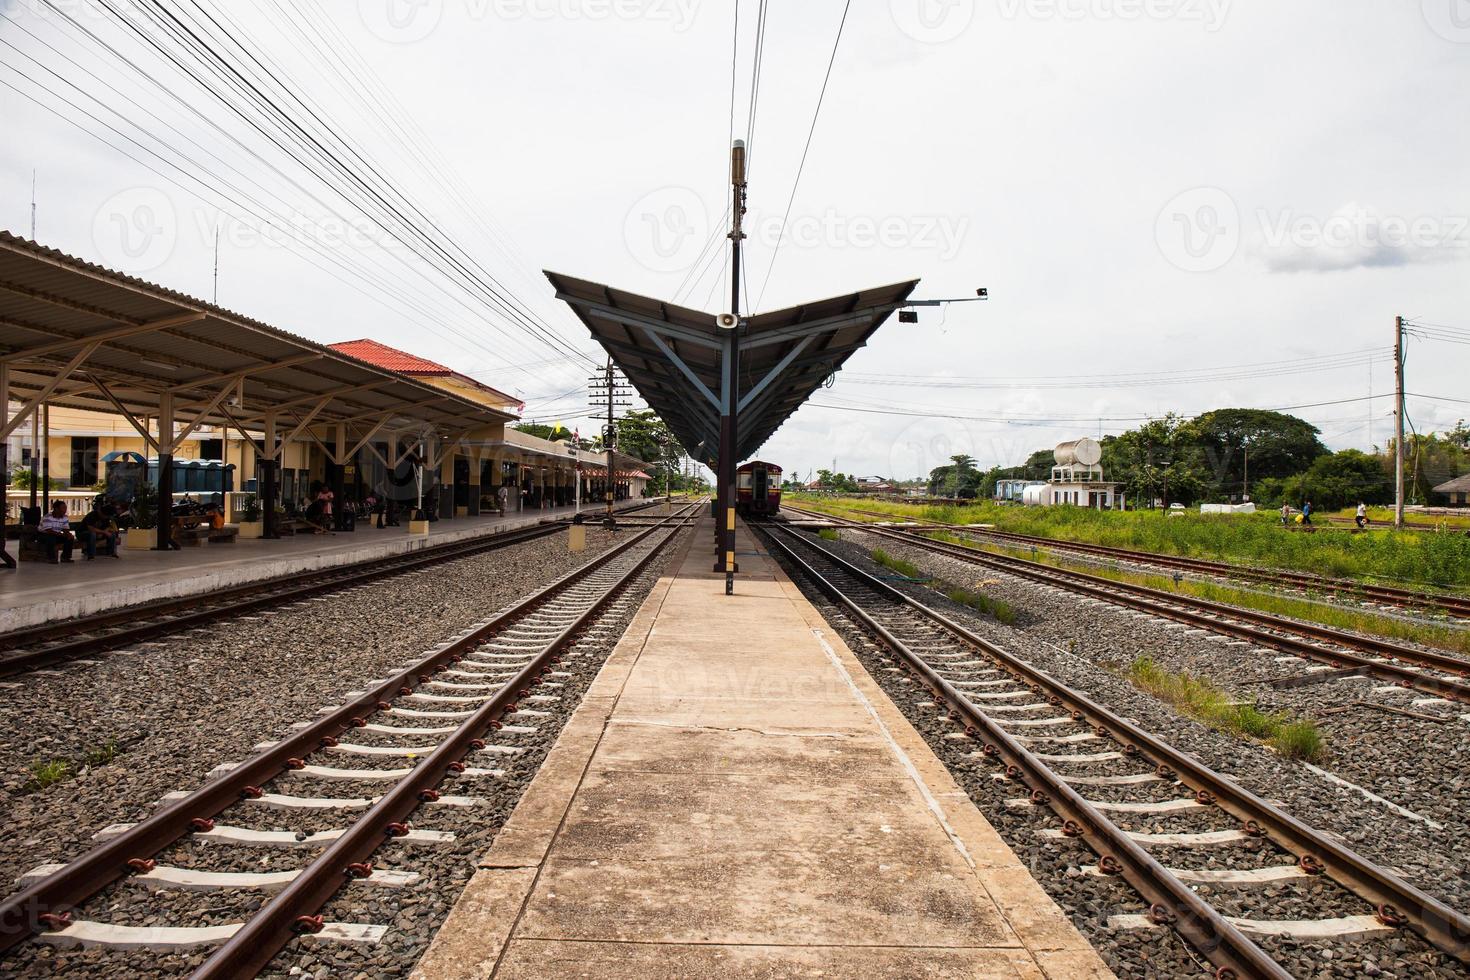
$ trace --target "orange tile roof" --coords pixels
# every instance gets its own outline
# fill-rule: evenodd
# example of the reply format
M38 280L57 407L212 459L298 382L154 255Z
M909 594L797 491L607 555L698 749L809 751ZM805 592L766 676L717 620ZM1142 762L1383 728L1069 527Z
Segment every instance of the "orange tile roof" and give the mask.
M410 375L448 376L454 373L449 367L388 346L370 339L360 339L328 345L334 350L378 367Z

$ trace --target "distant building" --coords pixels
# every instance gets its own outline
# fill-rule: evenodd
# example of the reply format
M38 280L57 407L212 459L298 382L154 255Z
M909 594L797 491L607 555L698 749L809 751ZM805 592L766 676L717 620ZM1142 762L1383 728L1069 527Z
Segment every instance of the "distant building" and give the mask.
M993 497L997 502L1007 502L1020 503L1024 502L1025 491L1029 487L1046 487L1045 482L1029 479L1003 479L997 481Z
M1101 446L1089 437L1058 444L1054 453L1055 464L1052 469L1050 479L1044 483L1032 483L1022 490L1022 502L1033 505L1068 505L1106 510L1120 506L1119 483L1105 480L1101 463Z
M1455 507L1470 506L1470 473L1453 479L1434 487L1433 492L1447 497L1449 505Z
M891 493L895 490L893 486L879 477L861 477L856 479L857 493Z

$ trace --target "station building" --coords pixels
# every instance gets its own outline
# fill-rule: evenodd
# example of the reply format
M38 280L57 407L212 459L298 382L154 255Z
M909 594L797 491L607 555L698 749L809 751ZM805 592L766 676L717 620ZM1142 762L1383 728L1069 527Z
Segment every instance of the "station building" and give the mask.
M539 509L600 501L609 490L618 500L641 495L647 484L644 461L616 453L610 478L606 455L543 440L511 428L523 407L516 398L447 367L368 339L326 346L227 310L0 232L0 469L9 477L3 499L5 524L19 523L22 511L65 499L73 516L86 511L113 461L124 457L148 462L160 509L193 494L221 504L228 522L240 522L250 506L263 503L262 533L269 538L323 484L342 502L362 501L370 493L408 508L422 502L441 519L474 516L498 504L498 489L508 487L510 509Z

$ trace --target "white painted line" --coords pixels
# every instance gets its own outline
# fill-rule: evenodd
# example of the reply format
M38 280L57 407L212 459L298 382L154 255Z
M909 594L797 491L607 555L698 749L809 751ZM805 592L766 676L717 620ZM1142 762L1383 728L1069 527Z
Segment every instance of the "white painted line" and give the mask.
M362 726L358 730L372 733L395 735L442 735L451 734L459 729L455 726L447 726L427 728L423 727L398 727L370 723Z
M418 746L399 745L381 746L370 746L353 743L341 743L327 748L329 752L371 756L399 756L412 757L425 756L434 751L438 745Z
M405 777L413 771L412 767L397 769L356 769L336 768L313 765L307 765L295 770L287 769L284 775L290 776L302 776L333 780L361 780L368 781L395 780Z
M211 872L188 868L158 866L150 871L131 878L150 887L169 887L200 891L230 889L276 890L288 884L301 873L300 869L274 872ZM418 873L376 869L371 876L352 881L385 887L398 887L416 882L421 877ZM66 867L61 864L48 864L35 868L22 877L22 884L38 880Z
M86 920L73 921L65 930L43 932L37 937L42 941L60 947L104 947L120 949L184 949L217 945L226 941L242 927L241 923L204 927L145 927L123 926ZM387 926L350 923L327 923L320 932L304 934L309 938L319 941L336 941L378 943L386 933Z
M1267 936L1286 936L1305 941L1363 939L1394 934L1399 930L1384 925L1371 914L1319 920L1252 920L1229 916L1225 918L1247 935ZM1156 928L1155 924L1145 915L1130 914L1113 916L1108 919L1109 928L1138 929Z
M1003 719L996 722L1005 726L1030 727L1043 727L1076 724L1071 717L1057 717L1046 719Z
M1303 762L1304 767L1332 783L1354 791L1366 798L1381 805L1399 815L1424 824L1436 830L1444 830L1444 825L1416 813L1373 793L1365 788L1350 782L1334 774L1309 763Z
M1115 751L1107 751L1098 753L1086 754L1055 754L1035 753L1037 758L1048 761L1077 763L1109 761L1124 758L1123 753Z
M1068 784L1101 786L1108 785L1133 785L1163 780L1154 773L1141 773L1130 775L1102 776L1066 776L1062 777Z

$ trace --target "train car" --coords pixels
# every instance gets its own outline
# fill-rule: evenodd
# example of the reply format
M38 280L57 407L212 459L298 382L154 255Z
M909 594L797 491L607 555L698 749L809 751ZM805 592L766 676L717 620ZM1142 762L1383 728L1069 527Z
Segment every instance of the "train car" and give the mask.
M782 469L775 464L754 460L738 467L736 481L736 512L744 517L767 517L775 515L779 511L781 488Z

